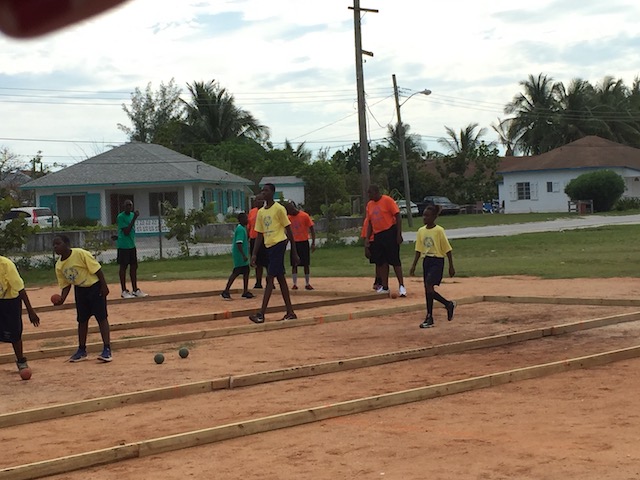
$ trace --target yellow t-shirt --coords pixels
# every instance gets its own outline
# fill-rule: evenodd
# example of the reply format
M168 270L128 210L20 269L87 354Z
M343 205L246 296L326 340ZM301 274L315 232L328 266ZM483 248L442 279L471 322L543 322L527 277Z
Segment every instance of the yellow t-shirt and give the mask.
M20 291L24 289L24 282L20 276L14 263L9 259L3 256L0 256L0 299L14 299L18 297Z
M276 202L270 208L262 207L258 212L254 229L258 232L262 233L264 237L264 245L268 248L287 239L285 229L290 223L285 207Z
M64 288L70 285L85 287L89 287L95 284L99 280L96 274L101 268L100 264L93 256L90 252L80 248L72 248L70 256L65 260L59 259L56 263L56 275L60 288Z
M444 258L448 252L452 251L452 248L447 238L443 227L437 225L430 229L426 225L418 229L415 244L415 251L420 252L422 257L428 256Z

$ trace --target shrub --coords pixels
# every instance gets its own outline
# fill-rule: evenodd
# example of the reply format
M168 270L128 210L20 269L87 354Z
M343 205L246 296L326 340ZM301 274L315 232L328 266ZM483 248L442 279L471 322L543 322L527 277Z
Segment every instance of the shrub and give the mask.
M587 200L593 200L594 210L602 212L611 210L613 206L620 198L625 190L625 186L623 178L614 172L609 170L599 170L581 175L569 182L565 188L565 192L572 201Z
M626 198L621 198L615 203L614 207L616 211L635 210L640 209L640 198L636 197L624 197Z

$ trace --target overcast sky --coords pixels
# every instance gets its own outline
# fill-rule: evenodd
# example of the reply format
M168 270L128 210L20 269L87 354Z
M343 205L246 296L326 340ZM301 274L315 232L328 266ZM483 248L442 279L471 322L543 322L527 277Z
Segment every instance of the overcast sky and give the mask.
M0 35L0 144L28 160L41 150L46 164L70 165L127 141L117 124L130 124L122 108L136 87L144 89L150 81L154 90L173 79L185 91L187 82L216 80L234 95L238 104L271 129L271 139L276 147L288 139L296 146L301 142L316 153L320 148L345 149L358 140L353 17L350 0L131 0L123 6L84 23L35 40L19 40ZM496 139L491 126L504 117L503 108L520 90L519 82L540 72L566 84L576 76L598 84L606 74L622 79L629 86L640 72L640 4L635 0L553 0L549 1L493 0L486 2L467 0L361 0L361 7L380 11L362 15L363 48L374 53L364 64L370 140L381 141L388 126L396 121L391 74L395 74L404 99L425 87L433 91L431 96L415 95L402 106L402 117L429 150L441 150L436 139L445 135L445 126L458 130L473 122L487 128L486 140Z

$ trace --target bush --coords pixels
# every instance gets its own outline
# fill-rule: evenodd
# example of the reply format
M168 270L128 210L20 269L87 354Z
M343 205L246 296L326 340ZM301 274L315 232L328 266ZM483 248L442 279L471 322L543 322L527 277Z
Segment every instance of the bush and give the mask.
M609 170L599 170L581 175L569 182L565 188L565 192L572 201L587 200L593 200L594 210L602 212L610 211L615 203L619 200L625 190L625 186L623 178L614 172Z
M632 210L636 210L640 209L640 198L634 197L624 197L626 198L621 198L616 202L614 206L615 210L619 211Z
M81 227L79 228L97 226L98 220L86 218L85 216L81 218L76 218L65 220L61 220L61 225L67 228L72 227Z

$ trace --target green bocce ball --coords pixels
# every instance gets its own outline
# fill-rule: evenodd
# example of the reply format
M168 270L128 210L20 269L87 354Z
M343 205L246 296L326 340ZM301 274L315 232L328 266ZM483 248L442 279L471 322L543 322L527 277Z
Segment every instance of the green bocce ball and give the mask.
M154 355L154 360L156 364L161 364L164 362L165 358L163 354L162 353L158 353Z
M183 348L180 348L178 353L181 358L187 358L189 354L189 350L185 347L181 347Z

